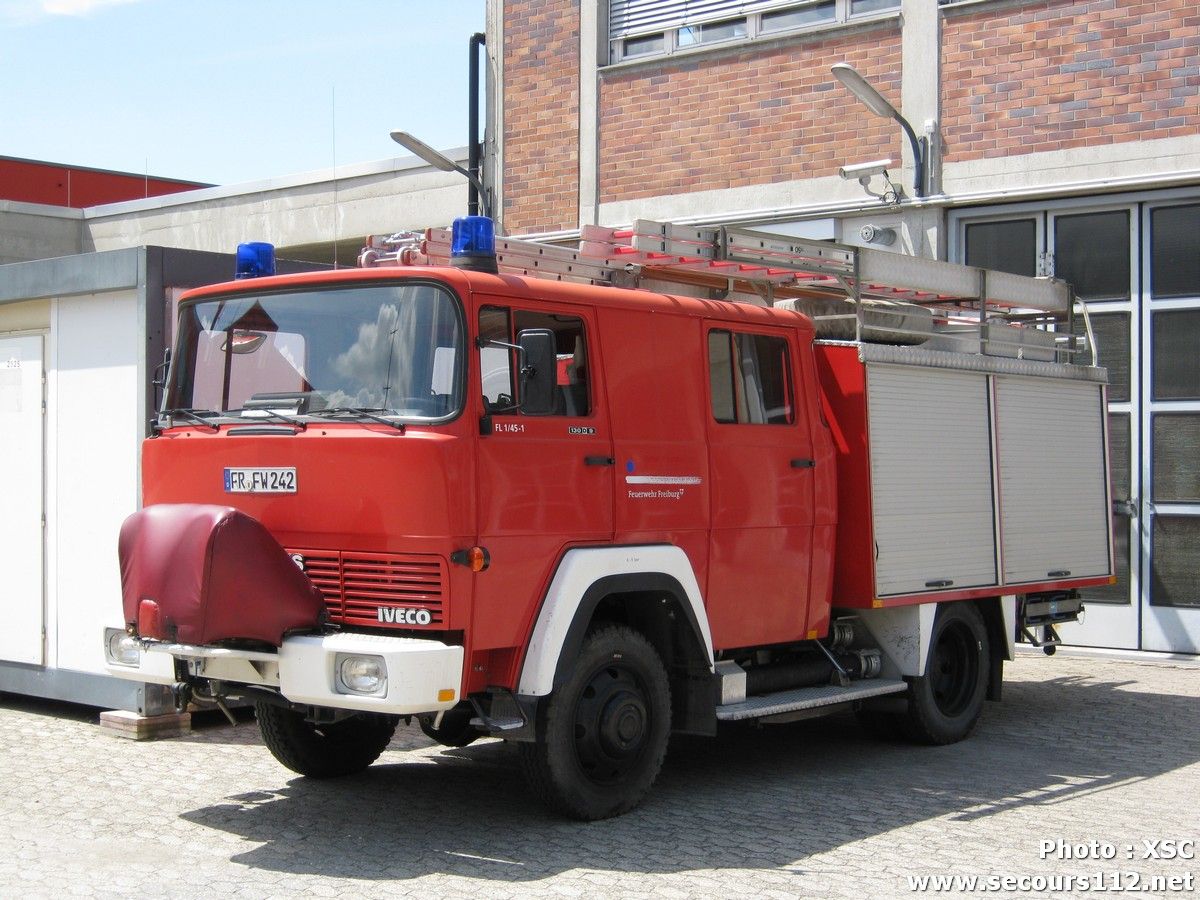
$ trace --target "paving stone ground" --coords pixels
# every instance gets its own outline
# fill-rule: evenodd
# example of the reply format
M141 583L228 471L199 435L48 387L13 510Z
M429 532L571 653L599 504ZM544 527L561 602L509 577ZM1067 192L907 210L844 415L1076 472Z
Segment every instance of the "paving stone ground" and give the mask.
M186 738L139 744L101 731L96 710L6 695L0 698L0 897L527 897L906 897L914 894L908 878L929 875L1062 876L1120 873L1200 877L1200 859L1144 859L1145 841L1200 841L1200 667L1061 656L1024 655L1008 667L1004 702L988 705L975 737L947 748L915 747L870 739L849 716L674 741L656 788L644 806L619 819L585 825L556 819L539 808L523 784L512 747L490 740L456 751L432 746L416 728L402 727L382 759L361 775L328 783L300 779L278 765L264 748L252 720L233 727L207 718ZM1110 843L1118 856L1113 860L1041 858L1041 840ZM1077 888L1061 891L1030 881L1030 888L991 896L1116 896ZM1193 891L1153 890L1139 896L1194 897Z

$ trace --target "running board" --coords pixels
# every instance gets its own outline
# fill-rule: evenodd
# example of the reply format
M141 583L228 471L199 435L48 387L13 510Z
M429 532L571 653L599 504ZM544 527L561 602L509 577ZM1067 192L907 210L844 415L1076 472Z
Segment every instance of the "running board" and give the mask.
M734 721L765 717L800 710L810 709L906 691L909 685L903 679L871 679L867 681L853 682L848 686L827 685L794 689L749 698L743 701L716 707L716 718L721 721Z

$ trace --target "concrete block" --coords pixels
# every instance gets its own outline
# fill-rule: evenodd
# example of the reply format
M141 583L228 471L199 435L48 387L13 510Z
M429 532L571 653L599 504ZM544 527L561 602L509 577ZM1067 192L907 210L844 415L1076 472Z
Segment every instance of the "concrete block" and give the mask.
M100 713L100 727L111 735L136 740L153 740L181 736L191 731L191 712L146 716L123 710L111 710Z

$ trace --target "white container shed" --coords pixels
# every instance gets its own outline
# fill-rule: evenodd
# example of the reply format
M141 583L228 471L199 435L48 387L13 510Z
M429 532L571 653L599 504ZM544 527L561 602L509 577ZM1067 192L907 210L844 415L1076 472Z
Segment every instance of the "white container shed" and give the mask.
M151 246L0 265L0 642L0 690L154 715L173 709L169 688L119 680L105 674L102 640L103 628L123 626L116 538L123 519L140 506L140 447L155 405L154 371L163 358L168 311L179 289L227 280L233 274L233 256ZM280 264L281 272L320 266Z

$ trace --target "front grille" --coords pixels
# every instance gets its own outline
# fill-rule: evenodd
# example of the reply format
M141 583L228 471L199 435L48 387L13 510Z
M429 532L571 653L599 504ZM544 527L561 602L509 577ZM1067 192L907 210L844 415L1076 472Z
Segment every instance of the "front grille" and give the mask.
M443 559L434 555L368 553L344 551L288 549L288 554L303 556L305 573L325 597L331 621L342 624L407 628L444 628L448 612L446 566ZM427 610L430 616L428 625L413 621L413 616L396 615L390 611L397 610ZM380 609L387 610L381 618Z

